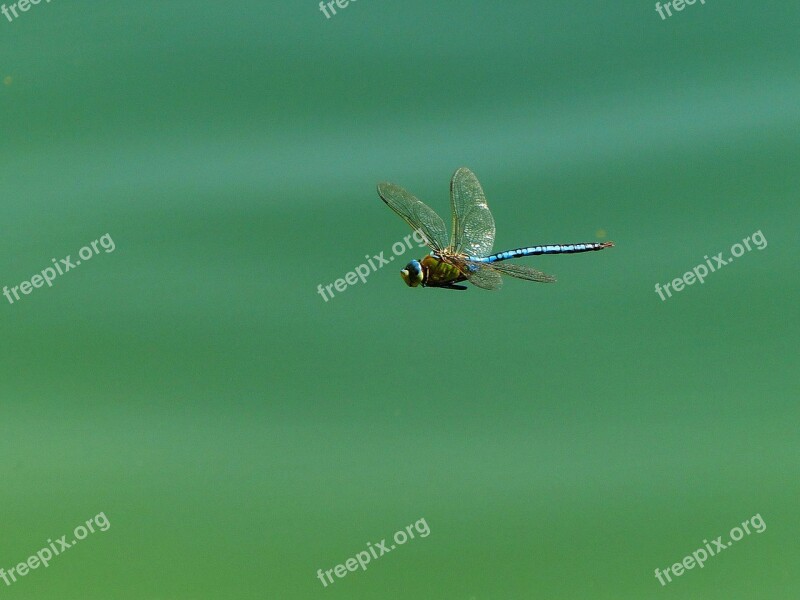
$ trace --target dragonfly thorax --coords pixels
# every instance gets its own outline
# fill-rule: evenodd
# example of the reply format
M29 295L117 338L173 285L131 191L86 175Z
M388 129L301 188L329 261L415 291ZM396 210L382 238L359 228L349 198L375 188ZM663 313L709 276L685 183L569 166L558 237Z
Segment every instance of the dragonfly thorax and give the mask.
M417 287L423 283L424 277L421 265L418 260L413 260L400 272L401 276L407 285L411 287Z
M411 287L449 287L456 283L465 280L464 274L455 266L441 257L432 253L420 260L413 260L401 271L401 275L406 284Z

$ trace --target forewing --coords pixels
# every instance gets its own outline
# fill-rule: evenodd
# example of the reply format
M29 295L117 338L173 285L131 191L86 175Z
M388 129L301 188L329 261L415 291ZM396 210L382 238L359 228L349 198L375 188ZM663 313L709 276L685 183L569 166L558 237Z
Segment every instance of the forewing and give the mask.
M520 279L537 282L548 283L555 282L556 278L535 269L527 266L502 262L491 263L491 268L503 274Z
M377 192L383 201L415 230L419 232L425 238L425 242L433 251L441 251L448 246L448 236L444 222L435 211L419 200L401 187L390 183L379 183Z
M490 254L494 243L495 233L495 224L487 203L484 193L476 176L469 169L462 167L455 172L451 181L451 207L453 221L452 225L451 250L454 254L464 254L469 256L484 257Z

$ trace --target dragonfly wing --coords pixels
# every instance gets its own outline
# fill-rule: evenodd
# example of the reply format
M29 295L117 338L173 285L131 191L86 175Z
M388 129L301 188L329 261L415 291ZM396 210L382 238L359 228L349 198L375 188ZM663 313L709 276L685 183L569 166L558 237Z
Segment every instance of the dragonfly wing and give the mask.
M528 266L498 262L491 264L491 268L500 273L516 278L530 281L548 283L555 282L556 278Z
M451 194L452 226L451 247L452 253L480 257L484 257L490 254L494 243L495 233L495 223L490 211L482 188L476 176L469 169L461 167L455 172L451 181Z
M443 221L436 212L401 187L390 183L379 183L378 192L382 200L414 229L419 232L425 239L425 243L433 250L439 252L448 246L448 237L445 225Z
M487 263L480 263L469 261L464 261L462 265L457 265L470 282L478 287L489 290L494 290L499 289L502 285L502 278L500 274Z

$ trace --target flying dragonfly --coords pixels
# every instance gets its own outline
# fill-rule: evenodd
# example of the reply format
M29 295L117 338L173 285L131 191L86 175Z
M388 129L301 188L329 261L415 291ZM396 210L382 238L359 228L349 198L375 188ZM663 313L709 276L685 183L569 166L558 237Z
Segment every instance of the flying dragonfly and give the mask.
M461 282L467 281L480 288L491 290L501 288L503 275L530 281L547 283L554 282L555 278L531 267L502 262L512 258L551 254L567 254L602 250L614 246L614 242L543 245L531 246L492 254L495 236L495 223L478 179L469 169L463 167L456 170L451 180L450 190L452 229L449 238L443 221L435 211L401 187L390 183L379 183L378 194L387 205L422 236L431 253L420 260L413 260L400 272L403 279L409 287L430 287L459 290L468 289Z

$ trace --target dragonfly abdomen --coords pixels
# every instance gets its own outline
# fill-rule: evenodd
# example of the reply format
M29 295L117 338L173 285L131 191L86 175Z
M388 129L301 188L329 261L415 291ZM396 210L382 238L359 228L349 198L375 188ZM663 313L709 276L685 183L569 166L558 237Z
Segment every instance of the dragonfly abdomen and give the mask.
M482 258L470 257L470 260L477 262L486 262L491 263L506 260L513 258L549 254L562 254L577 253L601 250L613 246L613 242L604 242L600 243L560 244L552 245L536 246L516 249L498 253Z

